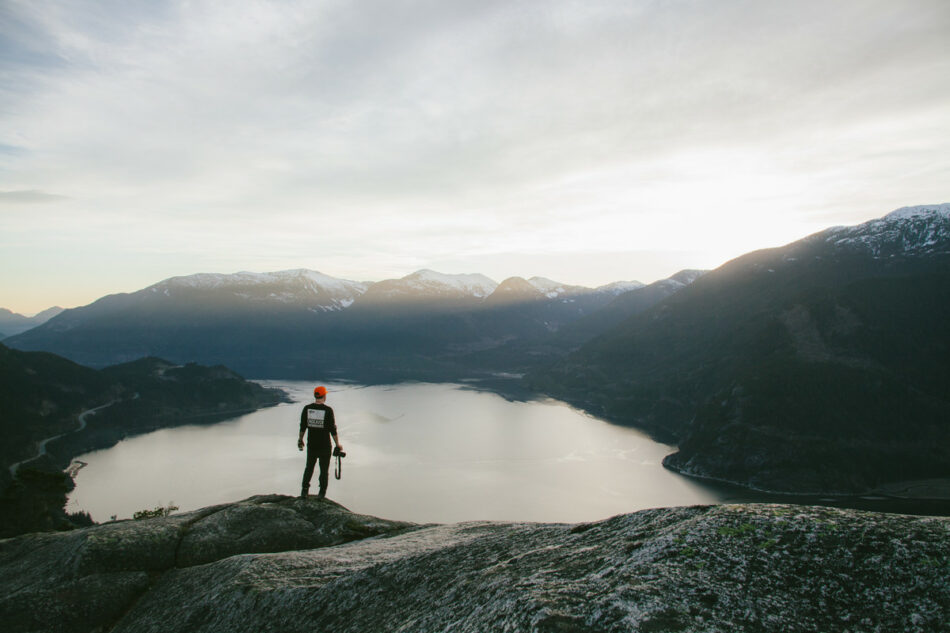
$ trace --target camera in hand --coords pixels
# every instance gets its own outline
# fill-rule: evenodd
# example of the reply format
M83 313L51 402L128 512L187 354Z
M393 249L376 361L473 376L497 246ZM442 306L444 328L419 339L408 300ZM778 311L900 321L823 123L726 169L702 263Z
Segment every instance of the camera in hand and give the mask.
M338 446L333 449L333 456L346 457L346 453L340 450Z

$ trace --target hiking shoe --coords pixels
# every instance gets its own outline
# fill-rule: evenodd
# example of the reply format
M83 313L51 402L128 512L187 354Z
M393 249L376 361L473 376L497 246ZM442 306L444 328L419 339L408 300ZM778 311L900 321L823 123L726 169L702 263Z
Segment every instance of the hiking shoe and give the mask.
M325 498L326 494L327 493L323 490L320 490L317 495L316 498L319 500L321 500Z
M301 488L300 498L304 499L308 498L309 489L307 488Z

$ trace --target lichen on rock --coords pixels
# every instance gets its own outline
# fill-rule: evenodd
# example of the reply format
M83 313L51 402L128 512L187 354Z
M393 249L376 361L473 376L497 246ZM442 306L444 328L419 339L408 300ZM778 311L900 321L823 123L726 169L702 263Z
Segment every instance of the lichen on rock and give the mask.
M0 542L3 595L0 616L4 631L313 631L571 631L947 631L950 620L950 519L787 505L733 505L654 509L580 525L482 522L423 526L356 515L334 503L269 496L166 518L101 526L66 534L30 535ZM167 561L166 542L170 533L178 533L174 564L158 571L155 561ZM147 543L159 543L159 554L146 555ZM110 546L116 548L116 560L106 555Z

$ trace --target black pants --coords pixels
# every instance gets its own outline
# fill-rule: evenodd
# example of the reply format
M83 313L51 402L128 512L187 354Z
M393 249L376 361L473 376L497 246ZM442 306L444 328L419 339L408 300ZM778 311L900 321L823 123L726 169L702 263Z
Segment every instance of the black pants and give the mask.
M302 489L308 490L310 486L310 482L312 478L316 462L318 458L320 467L319 478L319 490L326 492L328 484L329 467L331 459L331 452L329 447L320 447L308 442L306 465L302 481Z

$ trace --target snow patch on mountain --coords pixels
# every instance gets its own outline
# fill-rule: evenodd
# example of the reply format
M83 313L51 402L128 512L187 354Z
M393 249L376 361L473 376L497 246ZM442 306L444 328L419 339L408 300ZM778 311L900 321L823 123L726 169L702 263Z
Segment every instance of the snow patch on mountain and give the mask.
M941 216L946 219L950 219L950 203L944 203L935 205L923 205L903 207L896 210L886 215L884 219L893 219L897 220L930 216Z
M535 276L526 281L548 299L597 293L606 293L614 296L630 290L642 287L642 283L635 281L619 281L593 289L585 286L569 285L543 277Z
M943 253L950 253L950 203L935 205L924 205L900 208L883 217L856 226L832 228L822 234L828 242L839 248L847 250L861 250L869 253L876 258L882 258L909 255L923 255Z
M672 278L668 278L666 279L658 281L651 285L654 287L674 290L678 290L686 286L687 284Z
M699 269L684 269L671 276L670 278L685 285L689 285L707 273L707 270Z
M261 273L244 271L232 274L200 273L188 276L174 277L158 283L154 287L209 289L224 288L239 286L253 286L289 284L303 285L314 290L324 290L328 292L364 292L368 284L331 277L317 271L302 269L295 269L275 272Z
M568 287L561 283L545 278L536 276L527 280L528 283L548 298L553 299L559 297L567 292Z
M335 278L316 271L304 269L296 269L274 272L258 273L244 271L232 274L203 273L167 279L141 291L172 297L179 291L209 291L227 292L245 301L292 304L299 303L314 307L321 311L335 311L345 309L359 296L365 293L370 284Z
M614 295L615 296L634 290L641 288L646 285L641 282L632 280L630 281L619 281L600 286L595 289L596 291Z
M423 269L402 278L410 288L422 291L468 295L480 298L486 297L494 291L498 284L483 274L447 274L427 269Z

